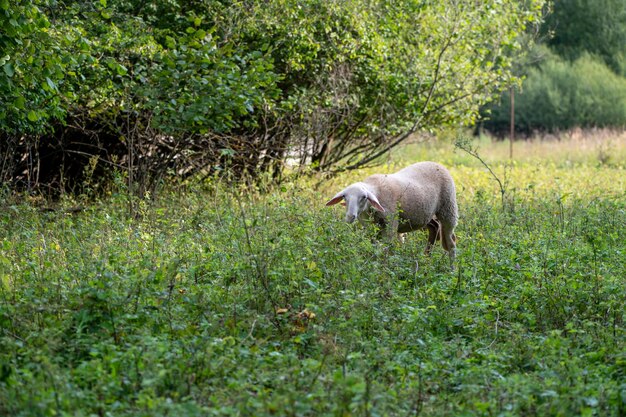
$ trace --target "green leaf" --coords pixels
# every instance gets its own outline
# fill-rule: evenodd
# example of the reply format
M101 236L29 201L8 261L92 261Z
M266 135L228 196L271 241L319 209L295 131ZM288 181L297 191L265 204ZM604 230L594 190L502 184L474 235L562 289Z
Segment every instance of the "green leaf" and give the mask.
M38 120L39 119L35 111L31 110L28 113L27 117L29 121L34 122Z
M123 76L121 75L126 75L128 71L128 69L124 66L120 64L119 63L116 67L116 71L118 75Z
M14 101L14 103L15 107L19 109L24 109L25 107L25 101L24 97L20 96Z
M48 86L49 86L51 90L56 91L58 91L56 84L48 77L46 77L46 81Z
M13 65L10 63L6 63L3 67L4 71L8 77L13 77L15 71Z

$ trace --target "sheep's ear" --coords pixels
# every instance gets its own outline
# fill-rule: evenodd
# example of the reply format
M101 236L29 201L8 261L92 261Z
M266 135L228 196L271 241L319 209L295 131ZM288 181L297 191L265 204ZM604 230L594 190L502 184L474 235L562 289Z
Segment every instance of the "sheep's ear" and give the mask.
M344 195L342 194L338 194L325 204L327 205L325 206L331 206L336 204L340 202L344 199Z
M371 193L368 192L366 196L371 205L377 210L381 212L385 212L386 211L379 202L375 195Z

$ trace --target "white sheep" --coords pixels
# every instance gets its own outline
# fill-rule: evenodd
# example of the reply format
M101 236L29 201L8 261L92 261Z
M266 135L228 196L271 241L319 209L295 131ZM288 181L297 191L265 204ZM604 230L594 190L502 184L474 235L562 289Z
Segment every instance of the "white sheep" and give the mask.
M428 254L436 239L440 238L444 249L448 251L452 266L456 253L456 237L454 232L458 219L455 184L448 170L443 166L434 162L419 162L392 174L385 175L377 174L368 177L362 181L350 185L335 195L326 205L331 206L345 200L346 210L346 222L351 223L368 215L381 228L381 234L390 239L410 231L428 229L429 235L426 253ZM367 210L370 206L375 210Z

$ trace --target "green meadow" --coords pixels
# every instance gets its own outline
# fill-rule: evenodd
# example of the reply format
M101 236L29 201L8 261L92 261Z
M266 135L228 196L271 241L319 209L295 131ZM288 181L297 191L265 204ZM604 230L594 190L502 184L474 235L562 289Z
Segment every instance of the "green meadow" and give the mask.
M346 173L331 179L305 176L265 190L227 184L217 179L165 189L138 202L127 195L122 177L108 195L86 203L78 197L64 197L49 210L31 197L3 196L0 213L0 415L24 416L626 416L626 136L611 132L593 136L580 134L514 143L512 161L508 143L481 138L472 144L488 167L447 140L420 140L397 150L379 167ZM425 257L426 232L408 234L405 244L377 242L374 228L344 224L341 206L325 207L324 203L344 186L374 172L391 172L418 160L435 160L448 166L456 182L460 212L457 266L452 273L441 246Z

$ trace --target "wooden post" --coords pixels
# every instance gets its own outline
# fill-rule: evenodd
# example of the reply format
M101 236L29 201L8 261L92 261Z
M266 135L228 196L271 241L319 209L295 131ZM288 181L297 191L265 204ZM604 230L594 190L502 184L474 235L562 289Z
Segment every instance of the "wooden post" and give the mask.
M515 105L514 92L514 88L512 85L510 88L510 108L511 106L510 115L510 159L513 159L513 144L515 133Z

